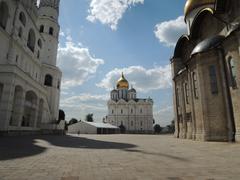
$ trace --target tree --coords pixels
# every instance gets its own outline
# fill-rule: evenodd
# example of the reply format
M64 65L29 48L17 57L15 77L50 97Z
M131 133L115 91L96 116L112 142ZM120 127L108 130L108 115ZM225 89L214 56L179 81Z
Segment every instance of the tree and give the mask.
M157 135L158 134L162 131L162 127L158 124L157 123L154 127L154 131Z
M68 125L72 125L73 124L78 123L78 120L74 118L73 118L69 121Z
M176 121L172 120L170 125L166 126L170 129L169 130L170 133L174 133L175 131L175 122Z
M92 114L87 114L86 117L86 119L84 119L88 122L93 122L94 121L93 118L93 114L91 113Z
M124 125L122 123L119 127L121 135L122 133L123 135L126 131L126 129Z
M59 112L59 121L64 120L65 120L65 112L64 111L60 109Z

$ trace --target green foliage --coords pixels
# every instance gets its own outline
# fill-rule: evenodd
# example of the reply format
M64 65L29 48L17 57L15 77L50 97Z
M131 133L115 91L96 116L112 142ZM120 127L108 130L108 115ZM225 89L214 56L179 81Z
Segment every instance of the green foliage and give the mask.
M85 120L88 122L93 122L94 121L93 118L93 114L91 113L89 114L87 114Z
M74 118L73 118L69 121L68 125L72 125L73 124L78 123L78 120Z
M65 112L64 111L60 109L59 112L59 120L58 118L59 121L64 120L65 120Z
M157 135L158 134L162 131L162 127L158 124L157 123L154 127L154 131Z

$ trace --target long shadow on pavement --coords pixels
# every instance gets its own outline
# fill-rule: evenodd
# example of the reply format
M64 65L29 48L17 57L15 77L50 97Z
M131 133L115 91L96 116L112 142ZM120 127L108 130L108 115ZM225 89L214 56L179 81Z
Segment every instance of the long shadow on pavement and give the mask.
M44 152L49 148L49 144L42 144L44 145L39 144L37 140L42 140L46 141L52 145L55 146L69 148L75 148L98 149L121 149L123 150L137 147L136 145L124 143L111 142L95 140L82 137L77 137L71 136L65 135L67 136L31 136L9 137L4 137L0 138L0 161L26 157L37 155Z

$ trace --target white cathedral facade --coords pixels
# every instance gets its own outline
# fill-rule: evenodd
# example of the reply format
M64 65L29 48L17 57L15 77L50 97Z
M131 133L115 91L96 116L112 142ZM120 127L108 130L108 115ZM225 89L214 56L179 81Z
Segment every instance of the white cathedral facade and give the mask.
M137 91L133 88L129 88L129 83L125 78L123 73L121 77L117 82L117 88L111 91L110 95L110 99L108 102L108 114L106 118L106 122L119 127L122 133L153 133L153 100L149 98L145 99L141 99L137 98Z
M58 118L59 110L59 104L60 86L62 73L56 65L57 52L59 31L60 27L58 22L59 10L59 0L42 0L37 7L37 0L0 0L0 134L12 132L34 132L44 130L55 130L60 128L56 122Z

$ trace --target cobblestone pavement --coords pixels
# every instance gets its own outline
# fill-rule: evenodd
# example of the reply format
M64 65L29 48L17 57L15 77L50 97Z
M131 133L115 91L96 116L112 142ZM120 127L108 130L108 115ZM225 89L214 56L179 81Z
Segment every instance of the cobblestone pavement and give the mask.
M216 180L221 179L228 180L233 179L240 180L240 144L234 143L199 142L188 140L182 140L176 139L171 136L139 135L81 135L79 136L36 136L14 137L4 137L0 138L0 180L139 180L159 180L163 179L172 180Z

